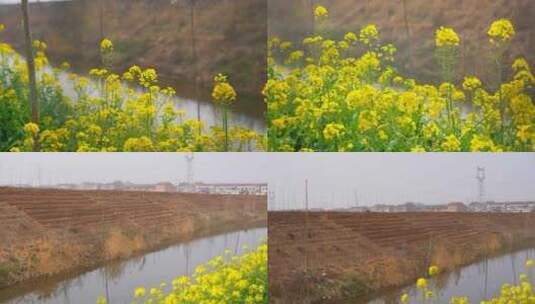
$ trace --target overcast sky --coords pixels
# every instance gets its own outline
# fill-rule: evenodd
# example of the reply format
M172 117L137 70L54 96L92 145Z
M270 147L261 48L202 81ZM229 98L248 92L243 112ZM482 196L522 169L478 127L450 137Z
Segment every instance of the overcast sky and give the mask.
M0 0L0 4L12 4L19 3L22 1L18 0ZM49 2L66 1L71 1L69 0L29 0L29 3L36 2Z
M272 195L270 209L304 208L305 179L309 179L309 204L311 208L341 208L357 205L364 206L377 203L402 203L408 201L436 204L457 201L471 202L477 198L476 166L486 167L485 200L535 200L535 153L507 153L499 154L465 153L408 154L402 153L196 153L194 163L194 177L196 181L213 182L269 182ZM185 154L162 153L158 154L131 153L125 154L31 154L0 154L0 184L15 183L35 184L40 171L41 184L78 183L86 181L107 182L118 180L140 183L154 183L162 181L178 182L186 180L186 167Z

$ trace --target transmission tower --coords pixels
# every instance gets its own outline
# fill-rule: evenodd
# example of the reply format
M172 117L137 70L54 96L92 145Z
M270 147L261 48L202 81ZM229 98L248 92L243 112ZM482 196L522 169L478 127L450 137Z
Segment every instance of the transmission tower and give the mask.
M276 201L276 194L275 190L271 190L271 188L268 192L268 209L277 210Z
M186 180L186 185L188 192L193 192L194 184L194 171L193 166L194 156L193 152L185 155L186 163L187 161Z
M476 179L478 183L478 201L479 203L483 203L483 200L485 193L484 183L486 176L485 168L483 167L479 167L478 165L476 175Z

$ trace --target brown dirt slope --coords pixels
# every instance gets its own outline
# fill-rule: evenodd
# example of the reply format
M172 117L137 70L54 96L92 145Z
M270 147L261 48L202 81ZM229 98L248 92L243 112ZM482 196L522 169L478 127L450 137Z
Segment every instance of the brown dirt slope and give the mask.
M382 289L400 286L411 282L425 272L427 267L432 264L437 265L442 269L452 269L458 266L476 261L486 254L493 254L521 246L535 243L535 232L532 228L535 223L535 214L486 214L464 213L399 213L395 214L373 213L311 212L308 219L309 233L306 237L306 217L304 212L269 212L269 263L270 291L275 303L285 303L289 301L298 301L308 292L310 300L326 299L337 300L350 297L359 298ZM310 290L306 291L305 286L309 286Z
M154 249L165 244L202 235L239 229L266 225L266 198L257 196L238 196L110 191L79 191L0 188L0 286L35 277L63 272L72 269L95 266L102 261L125 257L148 250Z
M330 19L324 31L341 38L346 31L358 32L363 26L372 23L378 26L383 42L393 42L398 49L397 59L399 67L405 74L425 82L437 81L438 76L434 53L434 31L441 26L453 27L461 36L462 42L460 52L461 60L459 68L460 75L473 74L491 82L496 80L496 73L488 51L489 42L486 34L491 22L499 18L510 18L516 27L517 35L513 41L509 54L510 60L519 55L525 56L531 64L535 65L535 2L531 0L473 0L469 1L451 0L412 0L384 1L324 0L300 0L294 1L270 0L268 12L268 26L270 35L277 35L290 40L299 41L309 32L311 18L309 13L310 3L322 4L329 9ZM410 38L408 38L405 23L405 14L409 27ZM411 65L408 64L409 46L412 51ZM403 9L403 2L406 2L406 10Z

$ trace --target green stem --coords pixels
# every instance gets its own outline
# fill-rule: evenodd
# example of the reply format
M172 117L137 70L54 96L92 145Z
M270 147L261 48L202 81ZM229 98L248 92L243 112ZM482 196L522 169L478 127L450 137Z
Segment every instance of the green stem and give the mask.
M223 112L224 110L223 117L223 127L225 135L224 150L226 152L228 152L228 145L229 147L228 140L228 110L227 106L223 106Z

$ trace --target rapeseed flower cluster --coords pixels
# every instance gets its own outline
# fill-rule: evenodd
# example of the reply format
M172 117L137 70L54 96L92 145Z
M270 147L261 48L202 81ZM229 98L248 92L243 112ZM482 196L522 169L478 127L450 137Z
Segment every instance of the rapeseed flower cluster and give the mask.
M501 44L505 43L509 41L513 38L515 34L515 30L513 25L510 20L502 18L493 22L490 27L487 33L490 39L490 42L494 44Z
M535 278L531 273L527 274L519 274L519 285L507 284L507 283L502 286L498 296L490 299L484 300L478 303L483 304L522 303L529 304L535 303L535 290L534 286ZM416 282L416 286L419 292L420 298L417 303L436 303L435 294L435 289L430 282L439 272L439 268L435 266L431 266L428 270L429 279L423 278L419 278ZM449 304L464 304L477 303L475 302L471 302L469 298L464 296L456 296L449 299ZM400 296L399 300L402 304L411 303L411 297L405 293ZM530 259L526 261L526 267L529 273L531 272L531 268L534 267L534 261Z
M204 303L225 304L229 303L244 304L268 304L267 245L263 244L253 251L240 256L229 257L228 251L224 256L218 256L207 263L196 268L193 277L180 277L173 280L170 286L171 290L167 292L167 284L163 283L156 287L148 289L142 286L135 289L134 294L134 303L169 304L195 304Z
M215 85L212 94L215 103L220 104L227 106L233 103L236 99L237 95L234 89L228 81L226 76L222 74L218 74L214 79Z
M392 45L382 43L377 26L367 25L357 33L347 32L340 41L329 39L316 32L304 39L302 49L297 46L288 46L283 50L280 46L286 43L275 37L269 40L268 79L263 91L267 105L268 137L268 148L273 151L490 151L535 151L535 106L530 93L535 86L535 78L527 61L519 57L513 64L513 75L501 83L496 90L491 90L475 76L466 77L459 82L455 70L461 38L450 28L442 27L436 33L437 58L444 80L440 85L423 84L399 74L393 64L396 48ZM510 22L502 20L490 31L495 39L509 39L515 32L509 28Z
M100 46L102 54L103 53L112 52L114 49L112 41L108 39L103 39L101 42Z
M316 19L323 19L328 17L328 11L324 6L318 5L314 10L314 15Z
M218 74L214 79L215 84L213 89L212 96L215 104L219 105L222 110L223 114L222 119L222 126L224 134L224 151L228 151L229 149L228 119L228 115L230 106L236 99L237 95L234 89L228 81L227 76L222 74Z
M436 31L436 38L435 43L437 47L450 46L458 46L460 43L460 39L456 32L451 28L441 27Z
M15 52L9 44L0 43L0 125L0 151L28 151L32 149L34 141L38 140L41 151L47 152L66 151L94 152L105 151L245 151L264 149L265 139L254 131L237 126L214 127L208 128L201 121L186 118L185 113L177 104L174 88L160 87L157 70L151 68L145 69L135 65L128 69L123 75L115 74L110 66L114 48L112 41L105 38L100 45L103 66L89 70L89 77L80 76L70 72L68 63L64 63L58 68L51 68L45 53L47 46L43 41L34 41L35 58L37 73L37 85L41 118L38 125L30 123L30 110L28 104L28 72L22 56ZM229 103L235 99L235 92L222 81L215 95L220 102ZM64 92L65 81L63 75L67 75L68 86L72 86L74 93L69 96Z

